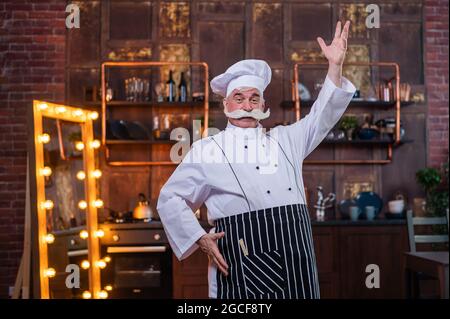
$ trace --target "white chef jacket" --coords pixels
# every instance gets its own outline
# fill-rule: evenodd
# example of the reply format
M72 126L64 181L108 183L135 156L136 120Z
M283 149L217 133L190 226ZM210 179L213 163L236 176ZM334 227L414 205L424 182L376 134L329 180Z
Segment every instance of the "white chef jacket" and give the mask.
M226 129L212 136L206 137L194 142L190 150L162 188L158 200L157 209L170 244L178 260L185 259L198 248L196 241L206 233L193 213L204 203L207 207L209 224L214 225L214 220L248 211L293 204L306 204L302 175L302 162L320 143L343 115L356 90L353 84L342 76L342 85L339 89L327 76L317 99L314 103L309 114L296 123L285 126L278 126L272 129L269 138L260 123L257 128L243 128L237 127L228 122ZM210 262L208 273L209 289L209 297L216 298L216 266Z

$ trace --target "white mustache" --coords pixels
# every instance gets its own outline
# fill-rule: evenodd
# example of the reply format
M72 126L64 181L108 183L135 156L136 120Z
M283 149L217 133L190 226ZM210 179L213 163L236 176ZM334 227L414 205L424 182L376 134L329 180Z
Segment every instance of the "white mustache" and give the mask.
M270 109L269 109L265 112L259 109L254 109L250 111L246 111L241 109L239 109L232 112L228 112L224 110L225 115L230 118L237 119L245 117L251 117L257 120L262 120L268 118L270 115Z

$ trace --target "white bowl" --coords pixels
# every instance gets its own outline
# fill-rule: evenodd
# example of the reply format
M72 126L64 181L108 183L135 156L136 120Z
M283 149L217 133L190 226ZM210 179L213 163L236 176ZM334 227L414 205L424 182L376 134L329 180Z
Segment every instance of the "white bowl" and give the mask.
M404 210L405 204L404 200L392 200L394 201L389 201L388 204L389 212L393 214L399 214L403 212Z

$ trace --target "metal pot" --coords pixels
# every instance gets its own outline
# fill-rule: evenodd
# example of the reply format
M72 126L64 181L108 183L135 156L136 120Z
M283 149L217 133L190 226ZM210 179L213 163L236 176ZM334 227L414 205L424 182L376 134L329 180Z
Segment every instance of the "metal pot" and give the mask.
M133 213L133 218L136 219L147 219L149 220L158 219L158 217L156 213L152 210L146 197L143 193L141 193L137 196L139 196L139 201L136 207L134 208Z

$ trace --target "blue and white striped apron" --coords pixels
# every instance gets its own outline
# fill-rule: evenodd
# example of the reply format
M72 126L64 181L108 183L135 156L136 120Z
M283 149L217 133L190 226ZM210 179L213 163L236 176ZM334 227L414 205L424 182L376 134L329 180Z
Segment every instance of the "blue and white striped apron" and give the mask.
M306 204L296 204L269 208L258 210L251 210L247 197L231 164L227 159L229 165L248 204L249 211L219 219L215 221L215 233L225 232L225 237L218 239L218 248L228 265L228 276L224 276L218 269L216 275L217 287L217 298L224 299L307 299L320 298L318 275L316 265L309 213ZM225 157L224 151L216 142ZM283 151L288 161L292 165L283 149Z

